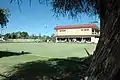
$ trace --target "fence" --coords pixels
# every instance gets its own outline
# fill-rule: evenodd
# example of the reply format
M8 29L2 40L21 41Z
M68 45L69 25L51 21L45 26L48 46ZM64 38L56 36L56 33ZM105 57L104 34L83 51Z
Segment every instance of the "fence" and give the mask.
M8 39L7 42L42 42L42 40L38 39Z

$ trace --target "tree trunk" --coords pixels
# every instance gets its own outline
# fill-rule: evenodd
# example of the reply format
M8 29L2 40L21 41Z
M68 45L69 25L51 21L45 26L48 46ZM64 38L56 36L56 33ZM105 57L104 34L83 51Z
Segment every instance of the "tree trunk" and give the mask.
M120 0L101 0L101 5L102 7L103 5L103 9L101 6L101 16L100 15L101 21L101 32L100 39L93 56L93 60L92 61L88 72L90 73L89 78L88 76L88 80L120 80Z

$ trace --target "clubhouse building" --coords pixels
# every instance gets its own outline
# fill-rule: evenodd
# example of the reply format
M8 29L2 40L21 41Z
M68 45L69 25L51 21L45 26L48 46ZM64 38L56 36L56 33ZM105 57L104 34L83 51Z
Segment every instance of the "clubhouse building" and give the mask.
M57 26L55 27L56 33L56 37L55 35L56 42L87 42L98 43L100 33L100 29L98 28L96 24L81 24L79 25L71 25L61 26Z

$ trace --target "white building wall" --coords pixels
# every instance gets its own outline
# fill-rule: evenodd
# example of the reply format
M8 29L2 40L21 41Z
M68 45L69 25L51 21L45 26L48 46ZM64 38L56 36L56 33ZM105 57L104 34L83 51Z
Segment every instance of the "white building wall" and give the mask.
M95 37L91 37L91 42L95 43L93 42L95 42Z
M98 43L99 39L100 38L95 38L95 43Z
M92 35L92 28L80 28L78 29L60 29L56 31L56 35L58 36L67 35ZM63 30L65 31L60 31ZM86 31L84 30L86 29Z
M91 37L91 42L96 43L98 43L99 39L100 38Z

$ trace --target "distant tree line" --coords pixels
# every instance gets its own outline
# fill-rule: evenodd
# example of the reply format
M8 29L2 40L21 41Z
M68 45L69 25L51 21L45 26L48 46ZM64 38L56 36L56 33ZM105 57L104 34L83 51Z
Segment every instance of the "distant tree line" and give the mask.
M52 38L56 35L54 34L50 35L52 36L43 35L42 37L40 33L38 36L34 34L30 35L29 36L28 32L19 32L21 31L17 32L7 33L4 35L4 38L5 40L10 39L40 39L45 40L50 39L48 40L54 39Z
M4 36L5 39L28 39L29 38L29 34L26 32L19 32L21 31L18 32L6 33Z

